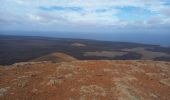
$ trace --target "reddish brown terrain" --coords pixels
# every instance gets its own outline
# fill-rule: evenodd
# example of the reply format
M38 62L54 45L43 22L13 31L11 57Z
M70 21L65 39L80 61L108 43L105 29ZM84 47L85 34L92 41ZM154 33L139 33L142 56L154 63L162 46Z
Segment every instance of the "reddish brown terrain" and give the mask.
M99 60L83 61L76 61L68 62L53 63L48 61L40 62L34 62L18 63L13 65L7 66L0 66L0 100L170 100L170 62L146 61L129 61L131 60L123 61Z
M30 61L33 62L37 62L46 61L50 61L54 63L55 61L55 63L60 62L68 62L76 60L77 59L73 57L63 53L57 52L50 54L34 59Z

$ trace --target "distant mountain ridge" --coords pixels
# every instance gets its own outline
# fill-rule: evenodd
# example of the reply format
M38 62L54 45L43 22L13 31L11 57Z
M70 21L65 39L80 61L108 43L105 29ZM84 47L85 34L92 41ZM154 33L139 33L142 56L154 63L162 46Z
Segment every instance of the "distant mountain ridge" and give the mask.
M83 60L134 60L138 60L142 59L147 60L157 60L170 61L170 47L164 47L157 45L149 45L136 43L120 42L100 41L96 40L80 39L76 39L58 38L54 38L27 36L0 36L0 64L3 65L7 65L12 64L18 62L27 62L27 61L42 57L42 56L49 55L56 52L64 53L73 57L76 59ZM149 54L151 55L149 56L145 56Z

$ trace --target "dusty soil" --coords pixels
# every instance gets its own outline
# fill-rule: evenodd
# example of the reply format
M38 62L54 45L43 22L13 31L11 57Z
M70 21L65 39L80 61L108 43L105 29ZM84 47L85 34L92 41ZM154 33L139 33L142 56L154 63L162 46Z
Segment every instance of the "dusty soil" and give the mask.
M110 57L122 56L128 53L124 52L112 51L96 51L94 52L86 52L85 51L84 56L95 56L99 57L97 56L102 57L108 57L112 58Z
M78 61L55 63L47 62L34 62L20 63L9 66L0 66L0 100L170 100L170 62L143 61L122 61L96 60L90 61Z
M170 55L166 53L160 52L155 52L147 50L144 48L139 47L137 48L127 49L123 49L123 51L131 52L135 52L141 54L142 55L141 59L144 60L153 59L159 57L170 57Z
M85 47L87 45L80 43L72 43L71 46L80 47Z

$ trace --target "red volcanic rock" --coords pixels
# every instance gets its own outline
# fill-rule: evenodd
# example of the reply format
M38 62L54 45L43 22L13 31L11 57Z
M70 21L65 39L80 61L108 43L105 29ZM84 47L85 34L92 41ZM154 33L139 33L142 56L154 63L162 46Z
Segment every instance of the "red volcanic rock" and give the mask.
M49 62L42 62L29 64L23 63L25 64L17 64L17 66L12 65L10 66L0 66L0 99L3 100L166 100L170 99L170 62L146 61L120 61L98 60L80 61L77 60L70 62L53 63Z

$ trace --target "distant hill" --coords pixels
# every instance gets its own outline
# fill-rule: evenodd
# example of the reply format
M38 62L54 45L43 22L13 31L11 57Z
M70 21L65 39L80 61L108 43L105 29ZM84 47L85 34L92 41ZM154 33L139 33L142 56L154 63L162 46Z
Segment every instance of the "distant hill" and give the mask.
M54 63L54 62L58 63L59 62L68 62L76 60L76 59L70 56L63 53L59 53L58 52L50 54L34 59L30 61L33 62L37 62L46 61L50 61Z

